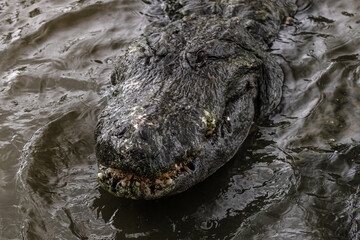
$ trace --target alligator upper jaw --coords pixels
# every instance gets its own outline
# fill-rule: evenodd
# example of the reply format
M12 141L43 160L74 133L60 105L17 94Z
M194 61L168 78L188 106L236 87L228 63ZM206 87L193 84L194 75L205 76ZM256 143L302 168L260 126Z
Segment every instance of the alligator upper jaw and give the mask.
M119 197L134 199L140 199L151 200L178 193L182 187L181 184L185 178L194 173L194 165L190 160L186 162L174 165L172 169L157 176L152 178L140 176L131 173L125 172L119 169L109 167L99 164L99 168L98 179L101 186L106 190L112 194Z

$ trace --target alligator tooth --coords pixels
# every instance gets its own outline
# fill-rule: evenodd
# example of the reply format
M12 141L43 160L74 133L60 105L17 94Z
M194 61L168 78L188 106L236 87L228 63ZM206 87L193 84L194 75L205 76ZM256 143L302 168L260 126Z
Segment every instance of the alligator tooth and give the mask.
M98 177L101 181L102 180L105 178L105 175L102 173L98 173Z
M144 191L144 194L147 195L151 195L151 191L150 187L146 186L143 191Z
M175 168L177 171L180 170L180 166L179 166L176 164L175 163Z
M120 182L122 187L126 187L127 184L125 180L123 180Z
M165 182L166 185L171 185L173 182L174 181L170 178L168 178Z

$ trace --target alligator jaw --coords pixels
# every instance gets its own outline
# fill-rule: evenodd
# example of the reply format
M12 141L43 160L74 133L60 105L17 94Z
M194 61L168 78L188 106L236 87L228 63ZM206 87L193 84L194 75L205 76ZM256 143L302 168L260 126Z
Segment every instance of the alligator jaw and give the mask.
M179 186L183 179L193 172L193 164L190 160L186 163L175 164L171 170L153 178L138 176L132 173L128 173L115 168L107 167L103 165L99 164L98 180L101 186L109 192L116 196L133 199L140 199L151 200L174 194L178 192Z

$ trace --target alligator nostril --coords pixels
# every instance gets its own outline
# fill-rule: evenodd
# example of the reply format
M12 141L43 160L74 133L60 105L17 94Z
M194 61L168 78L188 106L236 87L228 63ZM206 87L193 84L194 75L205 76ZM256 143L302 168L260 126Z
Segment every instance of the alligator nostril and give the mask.
M204 65L206 58L206 53L203 51L201 50L197 52L196 55L196 62L198 67L200 67Z
M115 136L120 138L124 135L127 130L127 127L123 125L122 125L118 127L117 127L114 132L114 134Z

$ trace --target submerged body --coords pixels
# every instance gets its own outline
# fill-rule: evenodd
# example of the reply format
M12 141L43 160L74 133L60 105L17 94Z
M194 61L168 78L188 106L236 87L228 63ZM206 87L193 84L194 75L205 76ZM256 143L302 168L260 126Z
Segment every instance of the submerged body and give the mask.
M128 50L120 60L111 79L114 89L107 105L100 116L96 131L97 144L96 148L99 165L99 181L103 188L117 196L135 199L153 199L182 192L206 178L232 158L245 139L255 119L269 114L280 102L283 77L282 70L267 50L287 17L293 15L296 9L294 1L278 0L208 1L202 2L189 0L180 2L174 1L159 1L149 6L148 14L151 22L145 32Z

